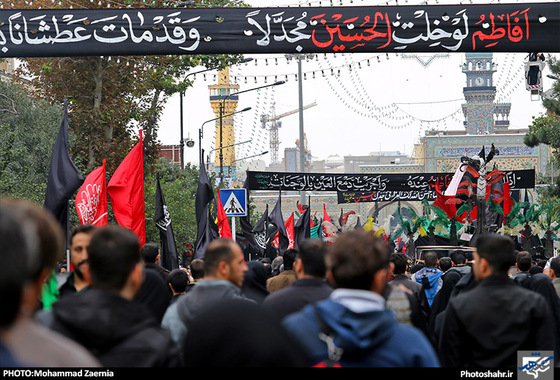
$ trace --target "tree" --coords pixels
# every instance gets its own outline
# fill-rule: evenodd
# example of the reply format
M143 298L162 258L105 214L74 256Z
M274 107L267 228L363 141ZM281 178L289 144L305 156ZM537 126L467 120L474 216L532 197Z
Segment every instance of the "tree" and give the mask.
M146 233L147 241L155 242L159 242L159 231L156 226L154 221L155 209L156 175L160 174L160 183L170 215L176 242L177 252L179 255L185 252L187 244L194 246L196 241L197 233L197 226L195 212L195 202L199 173L199 169L187 162L183 171L179 166L173 164L165 158L160 158L155 165L155 174L146 178L145 195L146 225ZM215 174L211 173L210 183L215 183Z
M558 166L560 156L558 152L560 147L560 81L556 80L553 86L551 95L547 98L543 100L543 105L546 110L545 114L533 118L533 122L529 127L529 131L524 138L524 143L530 147L534 147L540 144L547 144L553 149L550 161L551 173L554 172L553 168ZM560 214L560 191L559 182L557 176L552 175L546 176L541 174L539 180L542 183L550 184L551 186L539 189L542 204L549 204L553 205L551 212L555 220ZM557 58L550 56L547 59L549 68L552 74L558 78L560 75L560 63Z
M0 81L0 195L14 198L27 199L42 205L44 200L52 150L59 129L63 114L62 104L52 105L45 101L32 98L18 85L8 81ZM74 138L70 135L70 144L73 145Z
M41 124L41 132L27 130L19 135L10 127L0 122L0 193L43 201L47 179L49 158L60 122L61 112L56 112L53 122L52 136L45 136L42 132L52 131L42 121L49 106L55 109L66 98L69 102L69 134L71 138L70 151L73 160L85 176L107 159L108 180L138 139L137 129L143 129L147 236L152 241L159 241L157 228L153 222L155 203L155 172L163 175L162 186L171 216L179 254L183 252L186 244L194 244L196 233L194 203L199 171L188 163L184 171L168 163L157 161L159 144L157 137L158 122L166 101L172 94L185 91L193 82L185 77L196 66L218 70L242 60L239 55L176 55L172 56L109 56L24 58L14 78L21 83L29 83L28 93L41 101L25 108L33 115L20 123L28 129ZM55 3L47 0L14 0L11 6L22 9L51 8L107 8L116 6L114 1L62 0ZM141 8L149 7L162 8L169 5L162 0L146 1L128 0L121 3L122 7ZM199 7L245 6L237 0L200 0L193 5ZM39 163L25 168L24 160L32 155ZM41 174L36 176L28 175L24 169L37 170ZM72 224L77 224L77 214L71 211ZM18 149L26 141L35 143L27 145L26 150ZM109 222L115 223L110 207ZM41 152L27 153L32 148ZM0 94L0 109L3 104ZM72 198L70 208L74 210Z
M132 129L143 128L146 162L146 174L153 172L158 150L157 131L159 119L164 105L169 96L187 88L192 84L184 75L195 66L220 69L241 60L242 56L208 55L179 55L175 56L127 56L115 57L107 56L44 58L24 58L16 78L29 78L35 90L34 94L53 103L59 103L64 99L69 99L69 112L72 116L69 129L75 133L77 138L71 154L84 172L89 172L101 164L103 158L107 159L107 170L111 174L135 143L130 139L137 134ZM115 5L114 1L104 0L93 2L87 0L59 1L54 5L49 0L37 0L30 2L23 0L13 0L14 8L58 7L107 8ZM134 8L164 7L169 4L163 0L145 1L126 1L121 5ZM206 0L195 4L197 6L226 6L230 1Z
M547 144L555 150L560 149L560 81L556 80L553 86L551 96L543 99L543 103L546 113L537 117L533 117L533 122L529 127L529 131L524 138L524 142L527 146L532 147L542 144ZM548 65L554 77L560 76L560 63L555 57L548 57ZM555 162L558 162L558 155L555 151L553 158Z

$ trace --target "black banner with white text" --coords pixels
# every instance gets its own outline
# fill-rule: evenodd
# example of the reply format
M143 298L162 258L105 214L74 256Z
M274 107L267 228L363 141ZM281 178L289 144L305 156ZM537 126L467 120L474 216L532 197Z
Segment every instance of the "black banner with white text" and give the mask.
M452 180L454 173L425 173L403 174L338 174L304 173L264 172L247 171L248 190L259 190L308 191L324 192L328 191L337 192L338 196L338 203L348 203L405 200L411 201L432 200L436 197L436 186L444 191ZM535 184L535 169L523 170L504 171L511 190L534 188Z
M33 57L115 55L289 53L388 52L560 52L560 39L554 38L560 31L560 3L520 3L515 4L370 6L324 7L235 8L111 9L30 9L0 10L0 57Z

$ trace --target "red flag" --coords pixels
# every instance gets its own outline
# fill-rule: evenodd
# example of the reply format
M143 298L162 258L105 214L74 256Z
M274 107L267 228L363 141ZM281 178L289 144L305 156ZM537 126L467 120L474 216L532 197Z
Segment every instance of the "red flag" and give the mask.
M441 191L441 186L438 184L436 184L435 189L437 194L436 199L433 203L433 205L441 209L446 213L449 218L455 217L456 208L454 203L447 203L447 201L451 199L455 199L455 195L444 195Z
M100 227L108 224L108 209L107 200L106 177L106 160L103 158L103 165L91 172L86 178L76 196L75 204L78 216L81 224L91 224Z
M287 219L284 225L286 230L288 241L288 247L285 249L290 249L295 247L295 234L294 213L292 212L291 216ZM279 246L279 233L278 231L275 235L273 242L273 245L278 248Z
M510 187L510 183L508 181L504 181L503 186L504 195L503 206L503 214L504 218L509 214L512 209L513 205L513 201L511 197Z
M328 222L332 223L331 219L330 218L327 213L325 203L324 205L324 211L323 222L327 221Z
M289 241L288 249L294 248L295 241L294 238L294 213L292 212L291 216L286 220L285 225L287 234Z
M456 197L464 201L470 198L476 197L477 191L477 184L479 173L470 165L466 167L465 172L459 185L456 193Z
M142 132L140 129L140 139L136 146L132 149L119 166L110 180L107 188L115 217L119 225L135 232L139 239L141 247L145 244L146 240L145 225L144 181L143 164L143 149Z
M221 238L232 238L232 232L229 224L228 219L220 199L220 190L218 190L217 195L217 215L218 213L217 221L219 236Z
M506 175L504 172L498 170L494 170L486 176L487 183L486 186L486 200L491 200L499 205L504 201L504 193L503 180Z

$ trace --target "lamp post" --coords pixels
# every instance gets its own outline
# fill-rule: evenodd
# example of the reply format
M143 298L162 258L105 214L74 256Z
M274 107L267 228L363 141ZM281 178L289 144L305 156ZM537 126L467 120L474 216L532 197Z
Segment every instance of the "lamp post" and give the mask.
M277 81L277 82L270 84L257 87L241 91L240 91L225 95L224 99L220 103L219 109L220 133L219 146L220 146L219 150L220 172L220 183L222 183L224 178L223 167L223 148L222 144L223 134L223 119L224 105L227 99L231 96L235 96L244 93L264 88L269 87L280 85L286 83L283 81Z
M303 57L307 59L313 58L316 54L288 54L285 56L289 59L296 58L298 65L298 85L299 107L299 151L300 171L305 173L305 150L304 133L303 110L303 85L302 62ZM306 195L305 191L300 191L300 202L302 205L306 205Z
M245 141L228 145L213 149L210 150L207 156L207 170L209 170L210 157L211 153L217 150L220 150L235 146L252 142L252 139Z
M183 129L184 131L183 124L183 103L184 91L181 91L180 94L180 161L181 169L184 170L184 140ZM194 75L202 73L209 71L214 70L214 68L209 68L211 69L207 69L187 74L185 77L185 79L192 75Z
M258 157L264 155L268 153L268 151L264 151L258 154L253 155L241 158L242 159L237 159L232 162L235 162L245 160L251 158Z
M207 123L209 122L218 120L220 118L215 118L208 120L203 123L199 130L199 160L200 168L203 164L203 159L201 146L202 142L203 134L203 126ZM231 113L224 116L231 116L235 114L247 111L251 109L251 107L247 107L242 110Z

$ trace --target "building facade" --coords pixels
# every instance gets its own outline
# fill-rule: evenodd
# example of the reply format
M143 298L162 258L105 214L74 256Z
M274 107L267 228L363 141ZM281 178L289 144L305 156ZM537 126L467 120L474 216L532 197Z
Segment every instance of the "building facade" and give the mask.
M179 165L181 164L181 160L180 155L181 151L181 147L178 143L177 145L161 145L159 151L159 156L168 159L171 163Z

